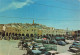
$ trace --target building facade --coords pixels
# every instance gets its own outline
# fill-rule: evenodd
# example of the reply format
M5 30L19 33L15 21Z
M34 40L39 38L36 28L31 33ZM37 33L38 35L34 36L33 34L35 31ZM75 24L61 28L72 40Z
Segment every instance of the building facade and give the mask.
M60 29L56 29L52 27L48 27L44 25L40 24L35 24L33 20L33 24L26 23L26 24L19 23L5 24L1 24L0 27L0 33L4 33L1 35L8 36L23 36L32 37L37 36L48 35L52 36L53 35L66 35L66 30Z
M56 29L53 31L53 35L66 35L66 30L60 29Z

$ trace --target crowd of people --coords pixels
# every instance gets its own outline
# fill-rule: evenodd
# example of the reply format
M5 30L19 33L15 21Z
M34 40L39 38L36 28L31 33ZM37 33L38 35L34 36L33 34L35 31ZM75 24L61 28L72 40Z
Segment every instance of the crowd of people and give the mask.
M1 36L0 34L0 40L4 39L5 40L17 40L26 39L28 37L26 36Z
M25 49L26 50L26 54L22 54L25 55L33 55L32 51L34 48L35 48L33 44L32 46L32 50L28 47L30 46L28 45L26 40L21 40L18 44L18 49L20 46L22 50Z

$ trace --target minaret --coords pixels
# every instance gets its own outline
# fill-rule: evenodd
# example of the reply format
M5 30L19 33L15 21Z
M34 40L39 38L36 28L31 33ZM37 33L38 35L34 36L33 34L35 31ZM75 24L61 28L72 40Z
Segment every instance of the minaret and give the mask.
M34 24L34 19L33 21L33 26Z

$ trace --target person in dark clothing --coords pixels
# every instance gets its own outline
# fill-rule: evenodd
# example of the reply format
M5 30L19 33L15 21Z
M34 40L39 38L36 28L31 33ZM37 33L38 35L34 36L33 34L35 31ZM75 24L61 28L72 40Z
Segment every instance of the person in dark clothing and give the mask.
M18 43L18 49L21 45L21 42Z
M35 48L33 44L32 50L35 50L33 49Z
M28 44L26 43L24 43L23 46L24 48L28 48Z
M24 41L21 41L22 47L22 51L23 49L23 47Z
M30 48L26 48L27 52L26 55L33 55L32 50Z
M9 39L10 41L10 37L9 35Z

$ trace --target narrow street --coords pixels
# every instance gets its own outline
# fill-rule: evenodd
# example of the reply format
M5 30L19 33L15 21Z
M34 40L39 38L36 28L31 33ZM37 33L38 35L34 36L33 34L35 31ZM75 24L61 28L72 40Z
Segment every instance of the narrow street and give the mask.
M60 53L65 53L73 55L76 54L71 52L70 53L69 48L71 44L68 44L64 46L57 45L57 51Z
M61 53L70 52L68 51L71 44L68 44L64 46L57 45L57 51Z

